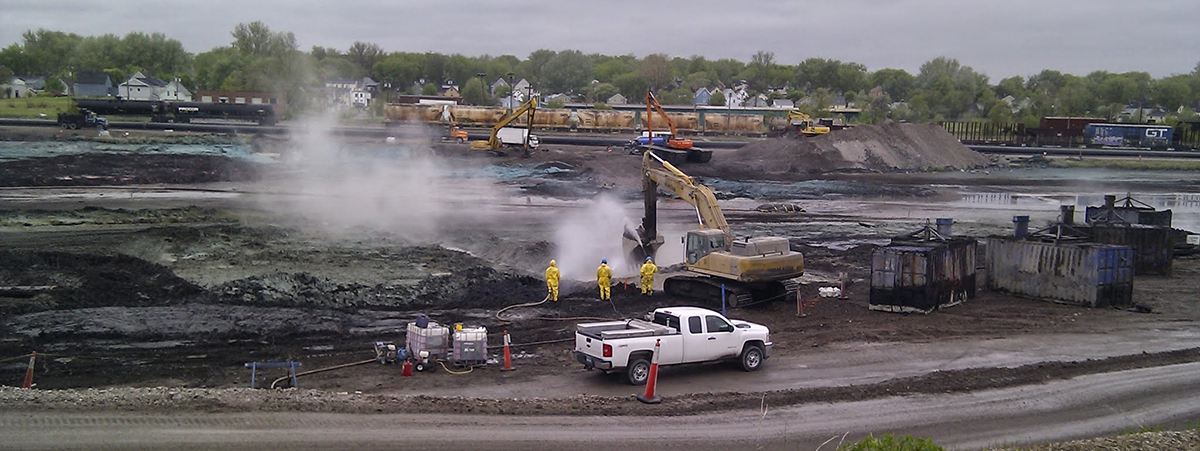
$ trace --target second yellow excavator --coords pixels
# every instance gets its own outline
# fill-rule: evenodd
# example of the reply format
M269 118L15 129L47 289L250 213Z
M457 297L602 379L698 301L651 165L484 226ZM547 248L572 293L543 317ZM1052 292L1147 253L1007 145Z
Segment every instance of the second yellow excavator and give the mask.
M800 136L817 136L827 134L831 131L830 127L823 125L819 125L808 115L797 109L793 109L788 112L788 117L790 124L797 132Z
M802 254L791 250L788 238L779 237L735 238L711 189L699 183L651 151L643 153L643 188L645 217L637 231L627 230L624 236L624 251L637 261L654 255L664 242L657 230L657 191L660 186L694 206L701 229L688 231L685 237L685 269L697 275L671 276L663 282L664 291L668 294L692 298L719 306L723 290L728 306L736 307L782 299L795 299L799 286L795 279L804 273L804 258Z
M538 137L532 134L533 117L538 105L538 98L534 95L530 100L511 112L503 116L493 128L487 140L472 141L470 145L472 149L496 151L504 146L524 147L526 150L538 147L539 143ZM525 126L521 127L508 126L522 116L526 114Z

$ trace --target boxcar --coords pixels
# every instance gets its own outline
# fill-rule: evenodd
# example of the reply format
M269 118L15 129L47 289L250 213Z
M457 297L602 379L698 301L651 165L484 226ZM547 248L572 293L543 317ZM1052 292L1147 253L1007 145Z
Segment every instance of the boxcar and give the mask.
M1148 148L1158 150L1164 150L1170 147L1173 128L1169 126L1157 125L1125 124L1088 124L1084 130L1085 143L1090 147L1115 147Z

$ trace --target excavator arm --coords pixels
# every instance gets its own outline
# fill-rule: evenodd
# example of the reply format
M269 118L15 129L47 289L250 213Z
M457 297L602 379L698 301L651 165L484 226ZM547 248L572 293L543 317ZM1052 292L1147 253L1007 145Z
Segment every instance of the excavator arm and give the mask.
M654 137L652 123L652 117L655 111L662 117L670 129L671 137L666 141L667 147L683 150L690 149L694 146L692 139L681 139L677 137L676 127L651 91L647 91L646 99L647 109L646 123L648 135L648 141L652 146Z
M631 240L636 240L636 243L630 242L628 252L640 257L653 255L663 241L657 230L657 188L661 187L676 195L694 207L701 229L719 229L725 236L725 243L733 243L734 236L712 190L696 181L668 162L655 155L653 151L648 151L643 154L643 171L644 215L641 226L636 232L638 236L626 236Z
M503 116L493 128L487 141L475 141L470 144L473 149L484 150L496 150L500 148L502 144L498 136L499 131L523 115L527 115L527 124L532 127L534 114L538 104L537 97L535 96L524 104L510 113Z

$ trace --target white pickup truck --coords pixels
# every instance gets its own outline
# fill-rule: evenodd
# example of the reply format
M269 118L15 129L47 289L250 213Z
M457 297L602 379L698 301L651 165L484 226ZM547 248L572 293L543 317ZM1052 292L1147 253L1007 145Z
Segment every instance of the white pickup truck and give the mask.
M606 372L623 371L626 379L633 385L642 385L647 382L651 358L657 340L661 342L658 359L659 365L669 365L737 359L745 371L756 371L770 355L772 346L768 327L743 321L729 320L717 312L695 307L669 307L655 310L642 319L578 324L574 357L588 369L599 369Z

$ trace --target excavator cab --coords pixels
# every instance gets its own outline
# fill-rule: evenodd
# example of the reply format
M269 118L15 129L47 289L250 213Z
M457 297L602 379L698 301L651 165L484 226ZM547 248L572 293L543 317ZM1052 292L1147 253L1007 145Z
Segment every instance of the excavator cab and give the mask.
M694 265L702 258L713 252L727 250L727 246L725 233L718 229L702 229L687 232L685 240L685 253L688 265Z

